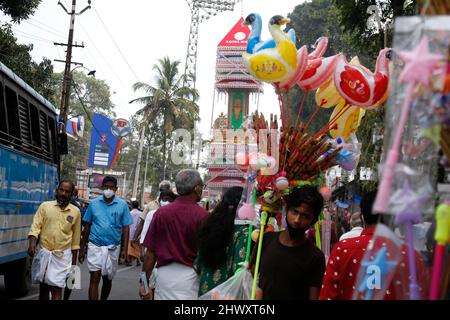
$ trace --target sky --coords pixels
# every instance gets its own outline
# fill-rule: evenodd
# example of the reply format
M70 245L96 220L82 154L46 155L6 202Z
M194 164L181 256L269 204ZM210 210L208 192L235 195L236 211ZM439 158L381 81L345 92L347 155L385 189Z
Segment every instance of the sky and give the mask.
M74 48L72 61L81 62L88 68L96 71L96 78L105 80L111 88L113 102L116 106L115 110L118 117L127 119L143 106L128 102L142 95L132 90L132 85L139 81L154 85L154 73L151 69L158 59L168 56L173 60L181 60L180 73L184 71L190 25L190 11L186 0L130 0L126 1L110 0L92 0L93 8L76 17L74 38L79 44L84 43L85 48ZM242 4L238 2L233 12L220 13L200 25L197 64L197 79L196 86L200 94L199 104L201 121L198 125L200 132L204 133L204 138L209 136L213 100L216 54L217 46L242 15L246 16L252 12L261 13L264 26L274 14L286 15L304 0L244 0ZM69 25L69 17L58 4L57 0L43 0L34 15L28 20L13 26L13 30L20 43L33 44L32 57L38 61L44 58L65 60L65 47L55 46L53 42L66 43ZM259 103L259 110L267 116L271 113L279 113L278 100L271 86L266 84ZM215 101L214 119L222 112L227 112L224 99ZM87 0L77 0L77 12L81 11L87 4ZM54 62L55 72L63 72L64 63ZM263 40L269 38L268 28L264 27L262 35ZM61 0L69 11L71 0ZM250 107L250 113L257 109L254 102Z

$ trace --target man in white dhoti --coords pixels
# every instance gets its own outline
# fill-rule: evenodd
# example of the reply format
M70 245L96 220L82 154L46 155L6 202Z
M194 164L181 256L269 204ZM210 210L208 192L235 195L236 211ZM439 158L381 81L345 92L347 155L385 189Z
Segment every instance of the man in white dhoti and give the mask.
M146 275L148 283L156 264L158 271L156 277L156 286L154 296L154 300L196 300L198 296L199 279L193 268L193 264L197 254L197 242L198 230L208 213L198 205L203 191L203 182L198 172L194 170L181 170L176 177L176 186L179 196L174 202L160 208L155 213L143 244L147 249L144 260L143 271ZM146 292L142 282L138 292L143 300L151 300L153 296L153 291Z
M120 249L122 240L124 244L121 256L126 257L129 237L129 227L133 222L127 203L114 195L117 190L117 181L115 177L106 176L102 183L103 195L92 201L87 210L83 218L85 224L79 258L80 264L84 261L87 248L87 257L88 267L90 274L89 300L98 300L98 286L102 278L101 300L106 300L110 293L112 285L112 280L117 272Z
M80 210L70 203L70 199L74 189L74 184L69 181L61 181L56 192L56 201L50 201L42 203L35 215L33 221L29 234L29 245L28 252L30 256L34 257L32 265L32 280L36 283L40 283L40 300L48 300L50 291L52 300L60 300L62 295L62 290L66 285L66 280L71 270L71 266L76 264L77 254L80 247L81 219ZM36 243L37 238L40 242L37 250Z

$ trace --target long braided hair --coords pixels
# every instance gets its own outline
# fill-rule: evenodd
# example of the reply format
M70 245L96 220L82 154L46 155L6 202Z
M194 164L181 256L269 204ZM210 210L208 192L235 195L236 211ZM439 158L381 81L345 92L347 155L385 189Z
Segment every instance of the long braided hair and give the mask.
M202 226L199 233L199 241L198 252L200 260L206 268L217 269L226 261L226 251L229 241L233 234L234 222L238 205L243 191L243 187L232 187L226 191L221 201L209 216L207 217Z

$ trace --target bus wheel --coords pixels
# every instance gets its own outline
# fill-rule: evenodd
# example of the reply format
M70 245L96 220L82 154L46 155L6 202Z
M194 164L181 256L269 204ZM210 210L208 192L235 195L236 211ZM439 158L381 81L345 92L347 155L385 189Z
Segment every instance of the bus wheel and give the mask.
M7 295L11 298L16 298L21 297L27 294L31 287L31 263L32 261L30 257L27 257L10 263L8 267L5 271L4 279Z

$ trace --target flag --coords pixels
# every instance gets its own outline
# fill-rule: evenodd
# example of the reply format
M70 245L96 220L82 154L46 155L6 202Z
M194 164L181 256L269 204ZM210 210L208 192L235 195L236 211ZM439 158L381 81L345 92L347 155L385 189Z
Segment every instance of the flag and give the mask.
M67 121L66 128L67 135L76 140L79 138L82 138L84 133L84 127L85 123L84 118L83 116L77 116L79 117L72 118Z

